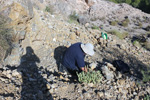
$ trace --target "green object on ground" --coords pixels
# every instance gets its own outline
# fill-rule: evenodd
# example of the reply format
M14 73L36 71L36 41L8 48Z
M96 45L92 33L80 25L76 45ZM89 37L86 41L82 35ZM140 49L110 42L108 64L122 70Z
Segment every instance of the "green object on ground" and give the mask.
M108 39L107 34L102 32L101 31L101 35L103 39Z

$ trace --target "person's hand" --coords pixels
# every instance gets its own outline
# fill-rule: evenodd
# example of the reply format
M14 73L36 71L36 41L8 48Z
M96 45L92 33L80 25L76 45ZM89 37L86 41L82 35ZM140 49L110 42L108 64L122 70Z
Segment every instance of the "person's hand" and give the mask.
M81 67L81 70L85 72L87 72L87 68L85 67Z
M84 66L84 71L87 72L87 68L85 67Z

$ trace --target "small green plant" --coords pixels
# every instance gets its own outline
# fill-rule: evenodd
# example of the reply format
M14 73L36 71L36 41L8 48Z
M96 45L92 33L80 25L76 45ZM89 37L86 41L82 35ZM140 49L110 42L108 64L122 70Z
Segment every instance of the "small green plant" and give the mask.
M46 6L45 11L50 13L53 14L54 10L52 5L48 5L50 6Z
M99 27L95 25L94 25L90 28L99 30Z
M123 39L127 37L128 37L129 33L128 32L124 32L122 33L123 37L122 35Z
M139 41L138 40L134 40L132 43L133 45L137 47L141 47L141 45Z
M96 71L88 70L90 71L86 72L77 73L78 79L79 82L84 83L94 83L95 84L100 82L102 78L102 75L100 71Z
M128 24L130 21L127 17L125 20Z
M123 20L121 25L125 27L127 27L130 21L127 17L125 20Z
M111 20L110 25L115 26L119 23L116 21L112 21Z
M146 70L141 70L141 72L143 76L143 82L149 82L150 80L150 69L148 70L144 71Z
M70 15L69 16L69 21L67 22L72 23L78 23L77 19L78 21L78 16L76 12L74 12Z
M139 22L138 24L139 28L142 28L142 23Z
M150 100L150 95L146 95L144 98L144 100Z
M46 12L50 12L50 9L47 5L45 9Z
M120 32L116 30L112 30L107 33L115 35L121 39L123 39L127 37L128 35L128 33L126 32L120 33Z
M127 27L128 26L128 22L124 21L122 22L122 26Z

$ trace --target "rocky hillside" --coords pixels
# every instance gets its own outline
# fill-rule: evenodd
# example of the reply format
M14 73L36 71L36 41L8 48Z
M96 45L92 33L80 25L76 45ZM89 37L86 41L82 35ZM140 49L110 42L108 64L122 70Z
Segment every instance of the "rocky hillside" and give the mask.
M150 98L149 67L150 51L138 43L140 42L132 43L133 37L137 33L145 33L149 31L145 29L149 23L149 15L144 13L125 4L116 4L109 2L98 0L55 0L51 1L47 0L16 0L15 2L12 0L1 0L0 3L0 22L4 22L4 18L6 24L0 24L4 26L0 28L1 30L5 29L2 35L8 33L11 37L6 39L11 39L11 43L4 42L9 46L5 50L1 43L0 49L4 53L0 53L3 59L0 64L0 96L1 100L65 100L88 100L92 99L94 100L109 99L113 100L132 99L136 100ZM95 48L95 54L93 57L87 56L86 59L87 64L95 65L96 68L102 72L102 79L100 83L95 84L91 83L88 84L80 83L70 75L63 75L57 72L61 60L61 56L67 47L76 42L93 43ZM116 70L112 63L115 60L122 60L130 67L130 71L128 73L124 74ZM134 30L128 34L132 37L125 36L122 40L117 35L109 34L110 28L123 32L123 31L131 28ZM115 20L121 21L127 18L130 20L134 19L136 21L130 21L129 26L125 28L118 23L115 27L109 23ZM61 14L70 15L75 10L76 12L75 18L77 16L80 23L75 22ZM103 39L100 32L104 32L108 33L108 40ZM148 44L149 42L149 34L145 34L143 37ZM143 23L141 28L132 28L139 22ZM93 26L101 26L101 30L92 29ZM146 71L148 74L141 73ZM45 12L46 6L47 10ZM146 18L146 21L143 19Z

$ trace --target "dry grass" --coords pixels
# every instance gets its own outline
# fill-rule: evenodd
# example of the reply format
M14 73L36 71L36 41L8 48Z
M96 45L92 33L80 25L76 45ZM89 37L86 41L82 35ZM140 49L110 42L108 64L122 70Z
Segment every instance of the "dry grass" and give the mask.
M107 33L115 35L121 39L123 39L127 37L128 35L128 33L126 32L120 33L120 32L116 30L112 30Z
M144 43L144 47L148 50L150 50L150 41L149 43L148 41Z
M112 21L111 20L110 25L115 26L118 24L118 21Z
M90 28L99 30L99 27L95 25L94 25Z
M54 6L52 5L48 5L50 6L46 6L45 11L50 13L51 14L55 13L54 12Z
M78 16L76 12L73 12L69 17L68 23L69 22L70 23L74 23L78 24Z
M130 21L128 18L122 21L122 26L127 27Z
M11 43L12 41L10 33L10 29L9 29L5 26L7 26L6 23L7 25L7 20L4 16L0 15L0 61L4 58L6 51L11 47Z

